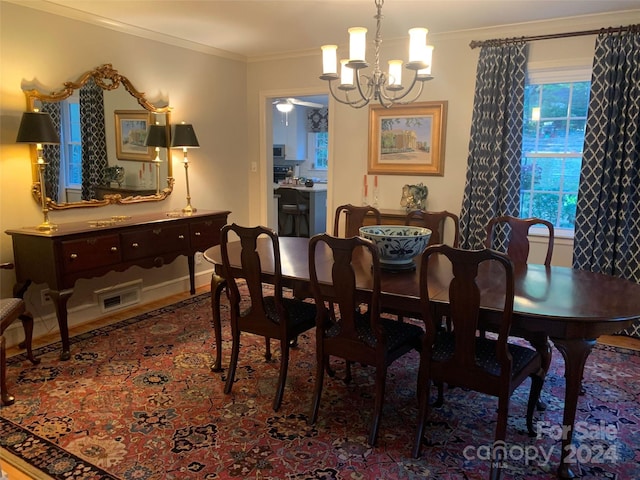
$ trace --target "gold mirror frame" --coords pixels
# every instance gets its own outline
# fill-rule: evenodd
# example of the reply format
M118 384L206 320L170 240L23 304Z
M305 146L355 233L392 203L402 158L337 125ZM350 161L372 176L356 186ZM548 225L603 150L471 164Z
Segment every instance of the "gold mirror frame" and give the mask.
M59 102L73 95L74 91L79 89L91 79L104 90L109 91L117 89L122 85L127 92L136 99L138 104L148 111L157 114L165 114L165 126L168 140L170 137L170 113L171 109L168 105L163 107L157 107L146 98L144 92L139 92L126 77L120 74L109 64L103 64L95 69L85 73L75 82L65 82L63 89L49 93L44 93L36 89L25 90L28 111L33 111L37 101L44 102ZM140 196L130 196L124 197L119 194L108 194L101 200L96 199L73 202L58 203L47 197L47 205L50 210L61 210L77 208L106 206L112 204L117 204L121 205L161 201L165 199L172 193L174 182L172 175L172 165L169 147L167 147L167 186L155 194ZM41 201L40 186L37 167L37 154L36 149L33 144L31 148L32 162L32 173L33 183L31 191L34 198L40 205Z

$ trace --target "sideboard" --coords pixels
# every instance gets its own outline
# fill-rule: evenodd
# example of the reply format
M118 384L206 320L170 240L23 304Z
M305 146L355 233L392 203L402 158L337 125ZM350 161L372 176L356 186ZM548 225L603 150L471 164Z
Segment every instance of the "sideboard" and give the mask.
M191 295L195 293L195 254L220 243L220 230L227 222L229 211L199 211L188 215L177 213L156 213L134 216L116 216L100 220L59 224L57 230L50 232L40 232L34 227L7 230L6 233L12 237L17 291L25 291L30 283L47 283L56 312L62 343L61 360L70 359L67 304L77 279L98 277L112 271L123 271L132 266L147 268L158 267L171 262L181 254L187 257L189 271Z

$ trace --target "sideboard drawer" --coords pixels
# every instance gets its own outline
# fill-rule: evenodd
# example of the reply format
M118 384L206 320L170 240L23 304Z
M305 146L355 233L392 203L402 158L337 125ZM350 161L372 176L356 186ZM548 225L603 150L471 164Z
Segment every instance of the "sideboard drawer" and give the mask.
M130 260L159 255L174 252L187 252L189 245L189 227L186 225L164 226L160 226L121 234L122 246L122 255L124 260Z
M64 272L77 272L119 263L121 260L121 252L119 239L119 235L114 234L66 241L61 242L62 251L63 269Z
M220 230L226 223L226 219L211 219L192 223L190 227L191 245L194 250L203 251L220 243Z

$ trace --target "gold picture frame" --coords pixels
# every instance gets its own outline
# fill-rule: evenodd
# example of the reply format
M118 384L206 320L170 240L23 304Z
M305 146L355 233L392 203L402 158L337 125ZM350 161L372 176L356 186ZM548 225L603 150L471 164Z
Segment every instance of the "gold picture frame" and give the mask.
M368 174L405 175L421 175L444 176L444 158L447 108L447 101L436 102L422 102L405 105L397 105L387 109L379 105L371 105L369 111L369 149Z
M154 157L154 148L145 146L145 142L148 128L151 122L151 113L144 110L114 110L115 124L116 157L120 160L152 161Z

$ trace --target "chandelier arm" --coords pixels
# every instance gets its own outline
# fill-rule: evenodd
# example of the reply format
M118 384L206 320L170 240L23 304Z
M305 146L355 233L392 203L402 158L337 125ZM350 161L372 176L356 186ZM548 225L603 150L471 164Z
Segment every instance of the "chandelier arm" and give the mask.
M360 99L352 101L347 97L349 97L348 92L345 92L345 99L340 98L337 94L334 88L333 80L329 80L329 89L332 96L337 102L347 105L351 106L354 108L360 108L366 105L369 101L359 106Z
M390 96L386 93L386 89L382 88L380 89L380 93L383 98L390 101L395 104L396 103L410 103L416 100L419 96L422 91L424 81L420 80L418 92L414 99L410 100L406 102L400 102L411 93L415 86L418 80L418 75L417 71L414 71L414 76L411 84L402 95L398 96L394 95Z

